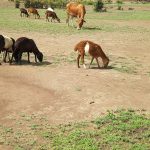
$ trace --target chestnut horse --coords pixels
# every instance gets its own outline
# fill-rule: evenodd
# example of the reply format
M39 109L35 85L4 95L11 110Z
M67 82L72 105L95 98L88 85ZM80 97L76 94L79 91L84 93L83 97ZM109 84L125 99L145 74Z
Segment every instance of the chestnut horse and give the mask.
M32 8L28 8L27 10L30 15L31 15L31 12L35 17L36 20L36 16L37 16L39 20L40 16L37 10L38 9Z

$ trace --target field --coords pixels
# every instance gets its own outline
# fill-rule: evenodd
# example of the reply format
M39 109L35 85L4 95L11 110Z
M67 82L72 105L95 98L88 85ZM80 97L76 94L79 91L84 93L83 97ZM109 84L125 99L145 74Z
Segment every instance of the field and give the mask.
M22 36L26 36L33 39L44 55L44 62L36 64L34 61L34 57L31 53L31 63L27 64L27 57L25 53L22 60L24 60L22 65L3 63L0 67L0 150L10 149L21 150L37 149L44 150L54 149L77 150L86 149L84 150L113 149L141 149L146 150L149 146L149 131L150 87L150 55L149 51L150 47L150 4L126 4L123 11L116 10L116 8L110 9L105 13L95 13L90 6L87 6L86 22L81 30L77 30L73 27L68 27L65 22L66 16L65 10L55 10L62 23L56 23L46 22L44 14L46 10L39 10L40 19L36 19L32 16L29 18L21 18L19 10L11 7L4 7L0 8L0 33L12 37L16 39ZM110 63L108 69L98 69L96 63L93 64L91 69L83 69L82 64L80 69L77 68L76 61L77 54L73 50L76 43L86 39L99 43L110 59ZM86 56L86 64L89 65L90 57ZM134 7L134 10L129 11L127 7ZM108 112L106 110L114 110ZM2 54L0 58L2 61Z

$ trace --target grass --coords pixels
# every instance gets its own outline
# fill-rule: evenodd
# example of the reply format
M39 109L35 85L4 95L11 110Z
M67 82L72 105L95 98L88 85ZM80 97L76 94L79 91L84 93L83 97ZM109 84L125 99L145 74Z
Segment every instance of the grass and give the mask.
M7 145L11 146L15 150L25 150L30 149L37 150L47 150L51 149L58 150L97 150L101 149L105 150L110 149L125 150L123 149L136 150L148 150L150 146L150 116L142 111L137 111L130 109L127 110L123 109L122 110L112 111L108 111L106 115L102 117L99 117L91 121L87 121L81 122L56 125L50 125L46 119L35 115L28 116L24 115L20 115L19 119L13 119L13 125L8 127L1 124L0 127L0 145ZM25 119L29 117L31 119Z
M123 21L131 21L135 20L140 21L150 21L150 15L149 11L111 11L111 10L105 13L97 13L95 12L91 9L88 10L85 19L86 17L87 24L86 22L83 28L83 29L79 31L72 27L68 27L65 22L66 18L66 14L65 10L61 10L57 9L56 11L61 20L61 23L56 23L46 22L45 17L45 10L39 10L40 16L41 14L41 19L34 19L33 16L30 18L21 18L20 15L19 9L5 8L1 8L0 11L1 16L0 19L1 29L7 30L13 30L19 32L19 31L24 32L32 32L30 31L52 34L61 34L59 33L68 34L81 34L87 32L87 33L100 32L146 32L144 33L150 32L150 29L148 28L143 27L139 26L134 26L126 25L120 26L114 22L118 20ZM115 23L109 22L106 23L105 21L108 21L111 20Z

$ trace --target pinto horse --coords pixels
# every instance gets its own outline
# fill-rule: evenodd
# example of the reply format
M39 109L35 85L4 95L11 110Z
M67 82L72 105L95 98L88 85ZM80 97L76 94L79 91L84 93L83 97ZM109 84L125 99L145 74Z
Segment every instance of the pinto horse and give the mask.
M13 38L2 35L0 35L0 53L3 52L4 52L3 59L4 62L6 62L6 58L8 53L9 61L10 63L10 57L9 53L12 53L14 51L14 47L15 41Z

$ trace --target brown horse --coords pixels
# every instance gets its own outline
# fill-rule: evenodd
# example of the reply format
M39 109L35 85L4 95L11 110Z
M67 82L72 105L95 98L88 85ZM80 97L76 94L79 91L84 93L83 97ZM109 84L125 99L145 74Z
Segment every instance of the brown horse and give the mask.
M46 21L50 22L49 21L49 17L51 17L51 23L52 21L53 19L54 21L56 20L58 20L56 21L60 23L60 19L58 17L55 12L49 11L47 10L45 14L46 16Z
M28 8L27 10L30 15L31 15L31 12L35 17L36 20L36 16L37 16L39 20L40 16L37 10L38 9L32 8Z
M29 17L29 15L26 9L24 8L20 8L20 16L23 17L24 16Z
M85 6L83 4L73 3L75 2L71 2L67 4L66 7L67 15L66 24L67 22L69 27L69 19L71 16L71 21L75 16L77 19L77 29L81 29L82 26L84 22L85 22L84 17L86 13Z

